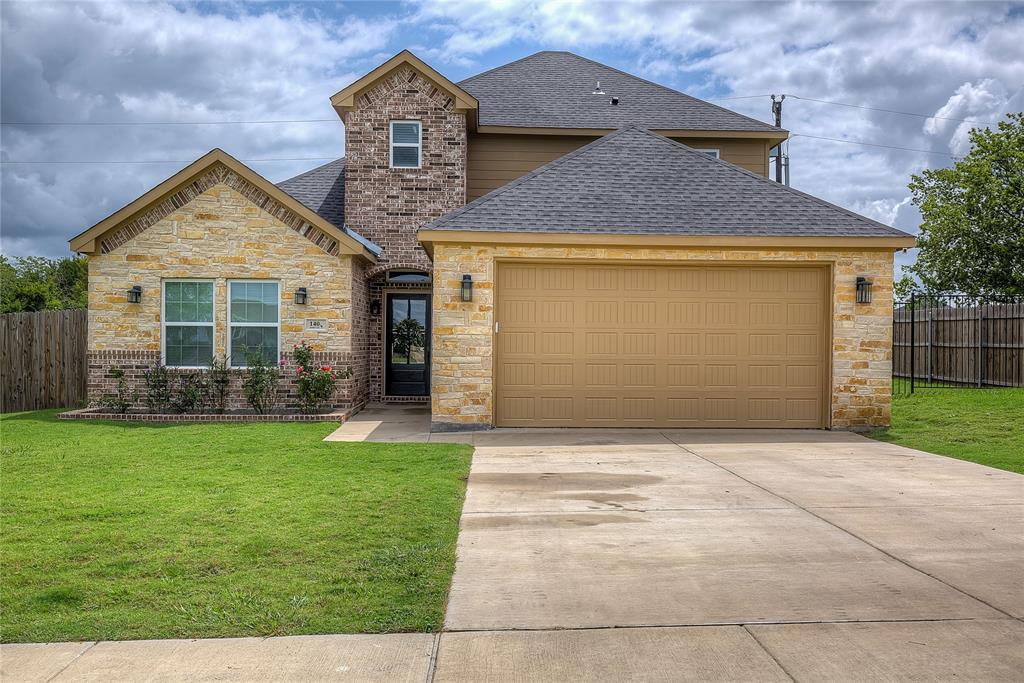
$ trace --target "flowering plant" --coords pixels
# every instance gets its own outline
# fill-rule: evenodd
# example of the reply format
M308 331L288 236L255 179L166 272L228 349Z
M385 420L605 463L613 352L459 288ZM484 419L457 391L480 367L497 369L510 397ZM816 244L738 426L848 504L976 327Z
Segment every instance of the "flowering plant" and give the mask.
M324 403L330 400L334 393L336 379L349 377L350 370L336 370L329 365L315 366L312 356L313 352L303 339L298 345L293 345L293 358L296 364L298 400L302 412L312 414L320 411Z

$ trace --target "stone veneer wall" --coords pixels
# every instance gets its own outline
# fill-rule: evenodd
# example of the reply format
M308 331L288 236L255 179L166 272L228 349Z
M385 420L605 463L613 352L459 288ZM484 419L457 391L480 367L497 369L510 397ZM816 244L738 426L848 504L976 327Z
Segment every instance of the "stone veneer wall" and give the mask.
M416 231L424 224L465 204L467 139L465 115L450 111L452 98L427 78L406 64L381 79L357 99L357 109L345 113L345 220L348 225L383 248L380 266L430 269L430 261L417 240ZM391 120L418 120L422 122L421 169L390 168L390 125Z
M889 425L891 404L891 356L893 257L892 251L772 250L567 247L535 247L511 245L436 244L434 251L432 410L434 422L465 427L493 425L493 327L495 260L508 258L637 260L669 262L731 262L784 261L832 263L833 291L831 426L838 429L863 429ZM855 279L859 274L874 280L872 304L855 304ZM464 272L473 275L475 300L466 304L460 300L460 281Z
M130 381L140 390L139 406L143 401L142 372L161 361L162 280L177 278L209 279L214 281L215 312L215 354L225 355L227 347L227 281L233 279L266 279L280 281L280 339L283 387L286 403L295 400L294 373L290 356L291 347L304 338L315 350L316 362L339 367L353 366L356 374L349 380L341 382L332 408L349 408L365 402L365 366L353 348L353 271L363 268L352 256L330 254L282 219L254 203L252 197L223 182L196 184L204 189L184 204L164 213L130 239L90 258L88 343L89 397L92 402L117 386L109 371L114 364L125 369ZM247 408L242 395L240 372L232 378L229 409ZM144 288L141 304L126 303L126 290L137 284ZM298 286L308 288L309 304L300 307L292 299ZM305 331L306 319L325 320L325 331Z

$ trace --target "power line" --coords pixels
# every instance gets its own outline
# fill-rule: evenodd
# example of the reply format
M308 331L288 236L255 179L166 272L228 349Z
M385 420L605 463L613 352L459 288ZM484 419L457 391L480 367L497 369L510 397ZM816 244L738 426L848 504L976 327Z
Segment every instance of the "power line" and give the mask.
M924 118L985 125L997 125L998 122L955 118L894 110L840 102L823 100L795 95L788 95L792 98L826 104L894 114Z
M947 156L954 158L959 158L958 156L950 153L932 150L919 149L896 146L853 140L812 135L797 133L793 133L790 138L801 137L829 141L860 145L881 148L923 153Z
M39 161L17 160L0 160L0 164L188 164L193 163L196 159L188 160L141 160L137 161L131 160L43 160ZM317 161L334 160L339 157L296 157L292 158L239 159L244 163L284 162L305 161Z
M341 123L340 119L292 119L256 120L194 121L102 121L78 122L0 122L0 125L14 126L153 126L204 125L243 125L266 124L317 123Z

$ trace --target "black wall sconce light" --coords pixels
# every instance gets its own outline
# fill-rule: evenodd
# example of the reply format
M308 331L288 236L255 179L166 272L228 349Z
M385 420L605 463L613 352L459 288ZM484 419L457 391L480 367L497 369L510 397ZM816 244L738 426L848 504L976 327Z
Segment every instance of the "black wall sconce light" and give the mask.
M142 290L141 285L133 285L127 292L127 302L131 304L137 304L141 302Z
M472 302L473 283L471 275L467 274L462 275L461 288L461 300L464 302Z
M381 301L378 299L374 299L376 300L371 301L369 309L372 316L378 316L381 312Z
M306 305L308 300L307 288L301 287L295 291L294 296L294 303L297 305Z
M856 280L856 302L859 304L869 304L872 300L871 291L872 285L872 281L864 277L858 276Z

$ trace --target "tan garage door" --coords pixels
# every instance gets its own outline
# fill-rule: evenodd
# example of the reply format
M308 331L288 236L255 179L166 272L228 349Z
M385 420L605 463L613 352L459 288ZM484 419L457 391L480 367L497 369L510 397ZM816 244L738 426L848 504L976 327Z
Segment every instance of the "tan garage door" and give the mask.
M497 285L496 424L502 426L746 427L825 427L826 337L826 271L823 267L606 265L551 263L499 263Z

